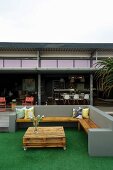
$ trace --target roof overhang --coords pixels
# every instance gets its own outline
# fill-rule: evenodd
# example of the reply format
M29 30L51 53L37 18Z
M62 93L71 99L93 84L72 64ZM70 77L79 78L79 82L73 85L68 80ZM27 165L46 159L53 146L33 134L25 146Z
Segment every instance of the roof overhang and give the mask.
M31 69L19 69L15 68L17 69L0 69L0 74L7 73L12 74L10 73L14 74L18 74L25 73L30 74L28 73L37 74L57 74L55 73L60 74L67 74L82 73L93 73L97 70L94 68L89 68L91 69L86 68L82 69L84 68L80 69L81 68L71 69L67 68L63 69L46 68Z

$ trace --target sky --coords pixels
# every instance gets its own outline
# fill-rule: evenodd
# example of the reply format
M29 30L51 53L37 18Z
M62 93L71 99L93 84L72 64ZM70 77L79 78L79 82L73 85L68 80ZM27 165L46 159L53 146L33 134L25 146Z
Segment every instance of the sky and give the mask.
M69 43L113 43L113 0L0 0L0 42L34 42Z

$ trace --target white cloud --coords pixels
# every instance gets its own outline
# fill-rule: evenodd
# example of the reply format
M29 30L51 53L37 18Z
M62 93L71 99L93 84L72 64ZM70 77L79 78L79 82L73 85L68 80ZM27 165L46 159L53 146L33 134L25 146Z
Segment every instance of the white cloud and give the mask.
M112 17L113 15L112 4L112 0L54 0L9 0L0 1L0 41L14 41L19 42L17 41L28 42L26 41L33 42L113 42L113 21Z

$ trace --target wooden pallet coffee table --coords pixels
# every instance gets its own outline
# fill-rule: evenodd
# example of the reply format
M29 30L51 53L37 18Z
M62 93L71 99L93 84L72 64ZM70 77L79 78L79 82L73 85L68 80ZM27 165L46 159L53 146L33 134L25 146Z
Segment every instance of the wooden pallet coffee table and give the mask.
M23 137L23 146L25 151L28 148L34 147L32 148L39 147L63 147L65 151L66 147L66 139L64 129L62 126L56 126L58 127L54 126L56 127L38 127L37 129L37 133L34 133L34 127L29 127L25 133Z

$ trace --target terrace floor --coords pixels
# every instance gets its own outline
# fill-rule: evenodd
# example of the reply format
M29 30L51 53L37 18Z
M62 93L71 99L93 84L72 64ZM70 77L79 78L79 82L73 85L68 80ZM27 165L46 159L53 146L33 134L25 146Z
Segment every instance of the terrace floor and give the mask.
M65 151L61 148L34 148L29 149L26 151L23 150L22 143L22 139L25 132L25 130L20 130L15 133L0 133L0 152L1 150L0 159L0 169L3 170L21 170L19 169L26 170L56 170L75 170L73 169L81 170L85 169L86 170L105 170L107 169L112 170L113 168L113 158L111 157L90 157L88 154L87 138L87 134L83 131L79 131L75 128L65 128L66 140L66 144L67 148ZM10 148L9 146L10 143Z

